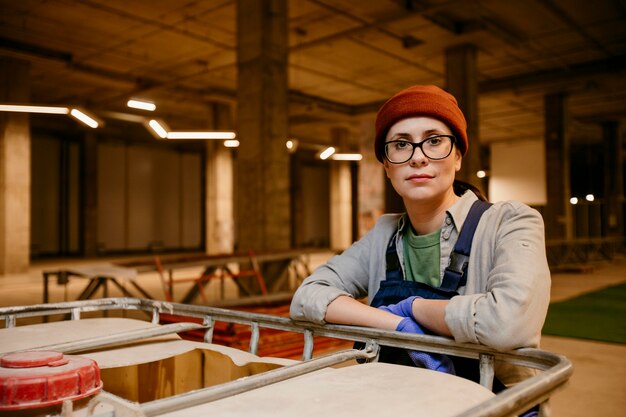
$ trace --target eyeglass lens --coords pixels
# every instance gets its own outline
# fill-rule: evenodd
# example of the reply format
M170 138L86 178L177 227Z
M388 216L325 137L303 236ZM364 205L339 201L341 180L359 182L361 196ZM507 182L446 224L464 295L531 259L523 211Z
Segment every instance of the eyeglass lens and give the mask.
M396 163L404 163L412 158L416 148L419 147L427 158L435 160L446 158L452 151L453 137L445 135L439 135L428 138L420 143L415 143L404 140L390 141L385 144L385 152L389 162Z

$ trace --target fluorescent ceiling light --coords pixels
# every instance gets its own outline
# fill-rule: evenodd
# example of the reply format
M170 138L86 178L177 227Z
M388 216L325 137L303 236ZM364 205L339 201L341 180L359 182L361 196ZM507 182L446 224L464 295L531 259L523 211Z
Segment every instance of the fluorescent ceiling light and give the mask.
M238 140L234 139L230 140L225 140L224 142L224 146L232 148L239 147L240 143Z
M127 105L129 107L144 110L150 111L154 111L156 109L156 105L154 103L142 100L130 99L132 100L128 100Z
M82 111L75 108L71 109L70 114L72 116L83 123L92 128L96 128L99 126L99 122L93 118Z
M165 139L168 135L168 133L165 127L158 121L153 119L148 122L148 126L152 129L157 136L163 139Z
M323 160L325 160L333 154L335 153L335 148L333 147L329 147L320 153L319 158Z
M68 114L70 109L66 107L46 106L20 105L0 104L0 111L11 112L41 113L50 114Z
M359 161L362 159L362 155L359 153L337 153L332 155L332 159L334 160L349 161Z
M234 139L237 135L233 132L167 132L167 139L220 139L227 140Z
M96 128L102 124L102 122L98 120L93 116L88 115L87 113L76 108L71 109L67 107L57 106L18 105L0 104L0 111L13 112L39 113L48 114L60 114L65 115L69 114L81 122L92 128Z

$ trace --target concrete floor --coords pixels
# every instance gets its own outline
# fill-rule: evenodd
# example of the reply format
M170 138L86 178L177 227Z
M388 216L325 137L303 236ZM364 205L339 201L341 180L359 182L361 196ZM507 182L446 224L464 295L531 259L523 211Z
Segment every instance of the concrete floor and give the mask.
M549 336L543 335L542 340L542 349L562 354L569 358L574 363L574 373L565 389L553 396L551 400L552 413L554 417L582 417L601 416L626 417L626 344L604 343L579 339ZM594 264L593 273L557 273L552 275L551 301L559 301L575 297L581 294L621 283L626 282L626 259L620 258L613 261Z
M607 416L616 417L626 417L626 345L611 343L604 343L561 337L543 336L542 349L566 355L573 363L575 371L567 387L553 396L551 402L552 416L557 417ZM593 271L585 273L554 273L552 279L552 301L558 301L574 297L587 292L626 281L626 258L619 258L612 261L594 264ZM100 259L96 261L82 260L62 261L41 261L33 263L28 273L0 276L0 306L23 305L41 303L43 294L42 285L42 271L50 270L69 265L107 262L110 259ZM78 295L86 283L79 279L71 281L66 288L52 283L51 288L51 301L62 301L66 298L73 299ZM137 281L157 298L163 298L163 293L158 274L141 274ZM207 297L212 300L220 299L221 290L217 281L208 288ZM234 285L226 285L224 293L228 297L237 297ZM311 258L312 267L324 261L325 255L318 254ZM180 272L178 276L193 276L199 272L196 268ZM189 284L176 285L176 294L182 295ZM114 296L122 295L115 289L111 289L109 295Z

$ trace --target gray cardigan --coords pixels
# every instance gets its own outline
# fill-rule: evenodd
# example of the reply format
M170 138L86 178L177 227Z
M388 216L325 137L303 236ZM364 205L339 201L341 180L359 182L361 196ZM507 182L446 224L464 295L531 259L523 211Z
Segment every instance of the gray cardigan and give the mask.
M478 343L503 351L521 347L538 347L541 331L548 308L550 292L550 274L546 258L543 219L537 211L519 202L508 201L495 204L484 213L477 228L469 261L467 285L459 289L460 295L452 298L445 310L445 320L456 342ZM294 295L290 312L292 319L323 323L328 304L342 294L356 298L367 296L372 300L385 276L385 251L390 238L396 233L398 257L403 266L402 240L396 232L404 227L402 214L382 215L372 230L339 255L335 256L305 279ZM441 270L442 276L463 223L476 196L471 192L467 192L448 210L441 232Z

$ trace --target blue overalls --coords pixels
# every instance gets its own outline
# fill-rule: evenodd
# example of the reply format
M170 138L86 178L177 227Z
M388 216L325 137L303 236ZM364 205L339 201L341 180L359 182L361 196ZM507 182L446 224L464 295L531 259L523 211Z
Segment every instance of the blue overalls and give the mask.
M385 306L397 303L411 296L417 296L428 299L449 299L458 294L458 289L466 284L466 273L473 237L479 221L483 213L489 208L491 204L477 199L472 205L450 257L450 264L445 270L441 285L436 288L423 283L404 280L403 274L396 248L396 235L392 236L386 250L386 279L380 283L379 291L375 295L371 303L373 307ZM407 365L414 365L404 349L385 347L380 350L379 361ZM452 358L455 366L456 375L475 380L479 377L477 361L463 358ZM475 375L468 373L472 368L476 368ZM473 362L472 366L468 366L467 361Z
M388 245L386 253L386 279L380 283L379 291L375 295L371 303L373 307L385 306L397 303L411 296L417 296L428 299L450 299L458 294L458 289L467 283L467 269L474 233L482 215L492 204L478 199L473 204L464 223L450 258L450 264L445 270L441 285L437 288L418 282L404 280L403 274L396 248L396 235L392 236ZM474 359L450 356L453 362L456 375L479 383L480 376L478 361ZM379 361L404 365L415 366L405 349L386 347L382 347L379 356ZM498 379L494 378L492 390L496 393L506 388ZM538 411L538 405L524 413L525 417L535 416Z

